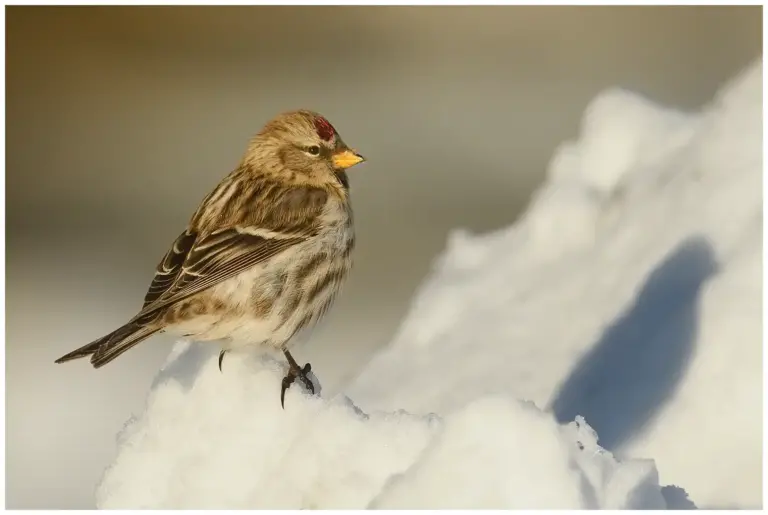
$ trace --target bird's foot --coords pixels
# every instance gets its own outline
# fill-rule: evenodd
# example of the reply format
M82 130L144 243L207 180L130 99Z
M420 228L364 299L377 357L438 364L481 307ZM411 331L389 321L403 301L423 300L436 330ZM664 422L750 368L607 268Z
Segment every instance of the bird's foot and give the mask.
M218 364L220 371L221 373L222 371L222 363L224 356L227 351L225 350L221 350L219 356L218 360Z
M289 371L283 379L280 400L281 398L281 405L284 410L284 398L286 390L290 387L297 378L299 378L305 387L311 394L315 393L314 385L308 375L311 371L311 363L306 364L300 368L289 352L286 351L285 353L290 365Z
M291 367L282 381L281 396L281 405L284 410L284 399L285 393L290 386L292 385L296 378L299 378L307 390L312 394L314 394L314 386L311 380L308 376L308 374L311 370L311 366L308 362L303 368Z

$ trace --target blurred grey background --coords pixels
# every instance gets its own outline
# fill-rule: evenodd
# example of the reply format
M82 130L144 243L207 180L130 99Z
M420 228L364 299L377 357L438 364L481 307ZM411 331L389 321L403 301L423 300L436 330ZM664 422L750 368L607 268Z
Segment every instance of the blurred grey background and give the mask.
M459 227L482 231L509 225L524 207L557 144L576 135L581 112L604 87L623 86L678 107L694 108L709 100L723 82L761 55L761 7L508 7L6 7L6 207L7 211L6 454L7 507L13 508L90 508L95 483L113 455L115 436L132 411L140 410L146 390L173 343L161 337L146 342L103 369L94 372L86 361L54 366L54 358L115 328L137 310L156 264L204 194L235 165L249 137L268 119L281 110L307 106L326 115L349 143L370 159L351 173L359 245L354 273L325 327L296 358L311 361L329 395L343 386L371 354L392 336L413 292L443 247L448 230Z

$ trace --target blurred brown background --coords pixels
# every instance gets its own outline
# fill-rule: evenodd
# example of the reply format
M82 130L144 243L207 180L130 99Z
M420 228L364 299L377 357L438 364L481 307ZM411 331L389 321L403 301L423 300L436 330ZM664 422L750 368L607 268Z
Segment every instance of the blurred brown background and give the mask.
M359 242L355 272L325 327L298 358L311 361L328 394L338 391L375 349L389 340L414 291L453 227L486 230L511 224L540 180L557 144L576 135L582 110L600 90L614 86L628 87L663 103L691 109L709 100L720 85L761 54L761 7L509 7L6 7L7 297L7 506L11 508L93 508L93 488L114 449L115 435L131 412L140 409L145 392L170 347L170 339L154 338L98 372L84 362L55 366L53 359L119 325L138 308L154 267L204 194L236 163L248 139L269 117L287 108L306 107L325 113L345 139L370 159L351 176Z

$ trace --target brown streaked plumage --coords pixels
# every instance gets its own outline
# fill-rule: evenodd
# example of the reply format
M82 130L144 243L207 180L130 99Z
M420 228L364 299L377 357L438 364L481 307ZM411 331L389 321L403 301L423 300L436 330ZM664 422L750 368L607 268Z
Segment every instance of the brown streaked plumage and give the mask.
M246 346L264 346L283 350L291 368L283 382L281 403L286 389L298 376L312 392L312 385L307 376L311 366L299 367L287 349L298 334L316 323L330 307L351 266L351 255L355 241L346 169L364 160L360 155L348 148L328 121L317 113L305 109L284 113L269 121L251 141L239 165L208 194L191 218L188 226L176 239L159 264L139 312L122 327L56 360L60 363L89 356L94 368L101 367L155 333L167 332L199 341L223 340L224 344L218 364L227 350Z

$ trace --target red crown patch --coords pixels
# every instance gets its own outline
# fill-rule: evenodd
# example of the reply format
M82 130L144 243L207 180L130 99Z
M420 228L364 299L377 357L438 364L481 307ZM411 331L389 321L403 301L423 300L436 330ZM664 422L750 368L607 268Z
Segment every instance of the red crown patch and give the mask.
M330 141L334 136L336 132L334 128L326 119L322 117L318 117L315 121L315 126L317 133L322 139L326 141Z

